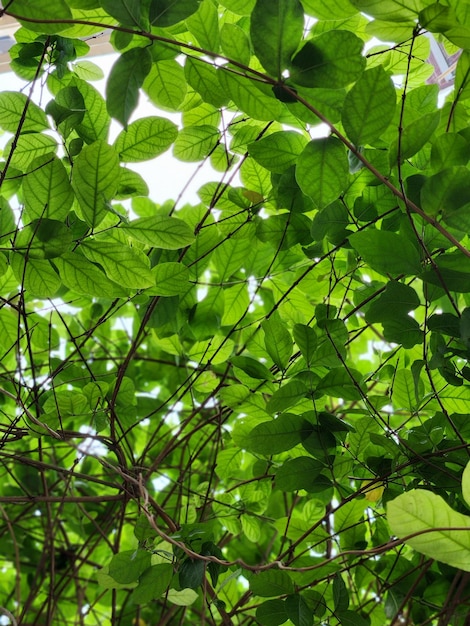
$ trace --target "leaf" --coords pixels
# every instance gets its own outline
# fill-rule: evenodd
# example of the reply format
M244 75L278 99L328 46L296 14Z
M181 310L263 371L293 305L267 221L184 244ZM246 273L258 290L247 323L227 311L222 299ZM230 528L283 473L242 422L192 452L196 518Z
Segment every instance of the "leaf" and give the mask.
M52 154L37 157L31 164L31 172L24 178L23 189L26 213L31 220L44 217L51 219L62 220L66 217L73 203L74 195L67 172L61 161Z
M299 0L257 0L251 15L250 31L251 39L255 53L263 66L269 74L276 78L281 79L283 71L287 68L291 57L295 51L302 37L304 25L303 8Z
M249 433L244 442L244 447L251 452L267 455L277 454L281 452L289 450L301 442L303 438L305 427L309 425L302 416L286 413L273 420L260 423Z
M53 298L57 293L62 283L59 276L47 259L36 259L30 258L26 261L23 255L14 252L11 258L11 266L17 280L22 284L24 289L32 296L38 298Z
M106 103L109 114L120 122L126 129L128 124L130 116L137 106L138 100L139 90L150 71L152 66L150 53L147 48L134 48L122 54L115 63L112 68L106 84Z
M178 606L189 606L195 602L199 597L197 592L192 589L187 588L180 590L170 589L166 595L169 602Z
M365 67L365 59L362 55L363 42L351 32L343 30L332 30L306 42L293 58L290 67L290 78L295 84L308 87L342 88L357 80Z
M249 65L251 54L251 50L250 41L246 32L241 27L236 24L224 23L220 30L220 43L222 50L226 56L245 65Z
M48 0L15 0L14 7L15 16L21 21L21 18L25 18L25 25L29 30L41 33L54 33L63 30L69 26L68 24L61 24L59 20L71 20L72 14L65 0L54 0L54 5ZM41 23L34 23L37 19Z
M305 138L300 134L293 131L278 131L261 139L248 145L248 150L251 156L263 167L273 172L282 173L292 166L296 164L299 155L303 150L307 142Z
M280 467L276 473L276 487L282 491L289 492L304 489L308 492L311 491L313 492L317 491L317 481L324 466L321 462L310 457L302 456L287 461Z
M158 117L146 117L135 121L119 134L113 146L115 150L119 155L119 160L126 162L138 162L152 159L166 151L176 139L178 132L176 125L172 122L164 118Z
M405 540L408 545L424 555L465 571L470 571L470 517L453 510L442 497L429 491L418 489L413 489L401 495L387 503L387 518L393 534Z
M33 132L39 132L49 128L49 126L46 115L40 107L29 99L26 95L18 92L8 91L3 91L0 95L0 128L11 133L16 133L20 125L24 113L26 110L26 115L21 127L22 133Z
M285 410L296 404L306 395L307 389L303 382L299 380L291 380L284 385L273 394L266 407L267 411L271 413L277 413Z
M232 361L233 366L240 368L244 372L250 376L251 378L263 380L271 380L273 376L269 369L265 365L258 361L250 357L246 356L237 356L232 358L231 363Z
M203 584L205 573L205 564L202 560L190 558L186 558L181 565L179 569L179 582L182 588L197 589Z
M213 105L214 107L219 108L227 104L229 98L227 94L222 92L221 86L218 77L218 73L214 66L209 63L205 60L188 56L185 62L184 69L185 77L188 83L202 98L206 102Z
M282 105L270 92L269 88L254 82L248 77L240 75L223 68L218 69L218 76L223 92L227 93L236 106L240 108L244 113L257 120L268 121L278 118L281 115Z
M323 20L342 20L350 16L354 15L357 11L351 4L350 0L334 0L328 3L328 5L319 3L315 0L301 0L305 11L310 15Z
M181 263L171 262L162 263L153 268L153 273L155 284L151 289L149 293L153 295L166 296L171 296L185 294L191 286L189 282L189 271L187 267Z
M13 140L10 140L5 147L4 154L10 159L10 152L13 151L10 163L15 167L23 171L30 169L30 164L37 158L43 155L54 153L57 149L57 143L53 138L47 135L37 134L20 135L16 143L16 147L13 146Z
M293 583L288 573L287 572L275 569L271 569L266 571L262 571L249 577L250 590L253 595L263 597L270 597L293 592Z
M151 0L150 5L150 18L151 24L161 28L165 28L173 25L186 19L198 9L198 0L178 0L178 2L174 2L174 0Z
M153 63L143 83L143 88L152 102L160 108L174 111L178 109L185 97L187 89L183 67L174 58Z
M56 266L62 281L69 289L79 294L93 296L99 298L112 298L125 294L120 287L107 278L105 274L93 263L78 253L70 252L60 256L54 260L54 265Z
M202 0L197 11L193 13L186 20L186 25L190 33L196 37L200 47L210 50L214 52L218 52L219 46L219 35L218 12L216 5L210 0Z
M120 172L118 155L114 149L103 141L96 141L83 149L75 160L72 183L84 217L89 226L94 228L102 221L106 214L106 204L114 195L117 190Z
M157 564L146 569L140 577L137 586L131 594L131 601L136 604L146 604L162 596L169 587L173 574L173 568L171 564Z
M260 524L257 518L249 515L241 515L240 519L243 533L244 533L248 540L254 543L258 543L262 535L261 530Z
M286 612L294 626L313 626L313 613L309 608L303 597L299 594L293 594L286 597L285 608Z
M396 93L392 82L381 66L377 66L364 72L351 89L345 98L342 115L342 123L351 141L357 146L361 146L373 143L388 128L394 116L396 105Z
M380 273L397 275L403 273L409 275L417 274L420 270L420 255L418 250L409 239L397 233L369 229L365 231L355 233L349 237L350 243L367 264Z
M465 467L462 476L462 494L466 503L470 508L470 462L468 462Z
M346 186L349 169L346 152L340 141L332 136L327 138L314 140L308 143L298 158L296 169L296 179L303 193L311 198L317 207L321 209L327 206L341 194Z
M403 0L350 0L351 4L359 10L377 19L395 21L410 20L415 20L419 12L423 5L421 0L412 0L408 2L403 2Z
M183 128L179 133L174 144L173 153L176 158L185 162L192 162L201 160L209 154L216 146L219 140L219 130L215 127L208 125L198 125Z
M262 328L264 332L264 338L266 349L269 354L276 365L282 370L286 369L293 350L293 342L290 334L286 326L279 317L273 315L262 323Z
M149 267L149 262L147 257L137 249L128 247L116 242L94 241L82 243L81 249L86 257L93 262L98 263L102 266L107 276L118 284L131 289L144 289L154 285L154 277Z
M144 6L141 0L100 0L101 6L111 15L117 19L119 23L125 26L137 27L144 30L148 28L148 21L143 20L144 15L143 10Z
M75 81L77 87L82 95L85 106L85 112L82 121L74 128L78 134L86 143L90 144L96 141L106 139L110 123L110 118L108 114L105 101L99 92L90 85L84 81Z
M424 115L405 127L401 133L400 139L393 142L390 148L390 163L393 167L397 162L402 163L407 159L414 155L427 143L438 126L440 118L440 111L436 111L432 113Z
M346 400L359 400L367 395L367 390L365 386L362 382L362 376L359 371L349 368L340 367L333 369L324 376L316 386L315 392L321 396L324 394L342 398Z
M138 549L136 550L128 550L114 555L110 562L108 571L110 576L120 584L137 582L140 576L151 564L151 554L146 550Z
M177 250L185 247L194 242L194 235L191 229L183 220L174 217L160 216L141 217L131 221L127 225L120 228L129 236L145 244L168 250Z
M289 619L285 606L285 601L277 599L275 600L268 600L258 606L256 610L256 620L263 626L279 626L284 623Z

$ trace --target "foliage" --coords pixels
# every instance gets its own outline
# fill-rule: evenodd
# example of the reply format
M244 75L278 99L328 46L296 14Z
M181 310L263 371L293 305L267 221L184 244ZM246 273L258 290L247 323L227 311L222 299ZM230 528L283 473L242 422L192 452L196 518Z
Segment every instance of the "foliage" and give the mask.
M2 584L0 610L12 624L103 625L208 624L277 626L419 624L464 625L470 601L469 493L470 313L469 187L470 5L464 0L330 0L43 0L6 1L0 17L13 16L21 23L11 54L11 69L26 82L25 90L0 93L0 125L4 139L0 175L1 482L0 493ZM429 31L459 57L454 88L440 104L438 86L429 83ZM158 157L171 149L174 158L193 165L212 164L212 179L199 187L197 203L188 201L179 171L165 172ZM117 55L103 94L92 85L102 70L86 58L89 40L108 28ZM175 197L160 205L153 201L137 164L152 159L156 179L175 178ZM135 108L142 97L154 104L154 116L138 118Z

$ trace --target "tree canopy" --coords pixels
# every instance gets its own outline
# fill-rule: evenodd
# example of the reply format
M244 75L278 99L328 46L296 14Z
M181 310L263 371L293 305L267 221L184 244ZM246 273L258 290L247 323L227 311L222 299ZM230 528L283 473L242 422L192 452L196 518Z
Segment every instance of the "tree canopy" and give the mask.
M3 2L0 20L9 16L19 21L9 67L24 81L24 89L0 91L0 128L3 133L0 167L0 543L2 624L133 626L169 625L300 626L466 625L470 608L470 365L470 2L457 0L12 0ZM454 90L441 98L428 61L432 36L457 58ZM87 57L91 42L106 30L117 55L102 92L92 84L103 77L100 67ZM208 162L213 172L190 202L176 160L193 165L195 174ZM155 181L174 178L174 197L156 203L138 164L151 160ZM141 118L137 104L147 98L155 114ZM171 150L175 171L163 167L158 157Z

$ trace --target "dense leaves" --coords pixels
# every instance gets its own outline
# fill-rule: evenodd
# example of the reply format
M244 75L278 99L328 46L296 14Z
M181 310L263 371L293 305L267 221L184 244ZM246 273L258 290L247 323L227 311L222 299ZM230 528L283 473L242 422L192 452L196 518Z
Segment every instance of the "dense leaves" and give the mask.
M4 4L0 19L18 20L10 68L26 84L16 92L5 74L0 95L0 476L1 624L95 625L206 624L280 626L418 624L464 626L469 612L470 400L470 248L469 240L470 12L461 0L330 0L18 0ZM434 70L429 62L430 40L456 55L455 88L444 91L426 82ZM95 44L108 37L115 50L103 86L100 62L86 57Z

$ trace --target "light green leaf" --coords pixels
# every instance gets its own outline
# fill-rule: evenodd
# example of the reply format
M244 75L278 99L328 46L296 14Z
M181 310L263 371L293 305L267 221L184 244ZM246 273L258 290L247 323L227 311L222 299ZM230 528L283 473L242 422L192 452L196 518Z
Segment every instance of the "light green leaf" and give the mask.
M293 131L280 131L264 137L259 140L248 145L248 150L251 156L261 165L272 172L281 173L296 164L299 155L308 143L304 136Z
M109 75L106 86L106 99L107 109L110 115L119 121L126 129L130 116L138 104L139 90L152 67L150 51L146 48L134 48L123 53L114 64Z
M174 144L173 153L176 158L185 162L192 162L201 160L209 154L216 146L219 140L219 130L215 127L208 125L198 125L184 128L180 131Z
M339 367L333 369L326 374L316 386L315 392L320 395L329 395L338 398L342 398L346 400L359 400L367 395L367 390L362 381L362 376L359 371L349 368L347 370L343 367Z
M351 4L360 11L377 19L394 21L411 20L415 20L418 16L419 11L427 4L424 0L350 0Z
M130 124L126 130L121 131L114 144L114 148L119 155L120 160L126 162L138 162L152 159L167 150L176 139L178 132L176 125L171 121L161 117L147 117L137 120Z
M85 81L100 80L104 79L104 74L101 68L93 62L84 60L78 62L73 65L73 70L77 77Z
M308 143L299 157L296 168L296 179L303 193L311 198L319 209L326 207L340 195L346 186L349 168L346 152L344 147L339 140L333 137L314 140Z
M86 222L93 228L97 226L105 216L107 202L112 199L118 187L120 171L118 156L116 150L103 141L96 141L83 149L75 160L72 183Z
M217 72L214 66L205 60L188 56L185 62L184 70L186 79L191 87L202 97L204 101L212 105L217 108L224 106L228 101L228 95L222 91Z
M256 517L249 515L241 515L240 519L243 533L244 533L248 540L254 543L258 543L262 535L260 523Z
M160 60L152 65L143 83L143 89L153 103L158 107L176 112L184 99L187 91L187 87L183 67L176 60L170 59L168 60Z
M11 150L13 153L11 160L11 164L21 170L26 171L33 160L43 155L55 152L57 149L57 143L53 138L47 135L39 134L34 134L20 135L14 148L13 143L13 139L8 142L4 151L4 155L9 155Z
M186 25L190 33L195 36L200 47L215 53L219 51L219 35L218 12L216 4L211 0L201 0L198 10L186 19Z
M173 0L150 0L150 18L151 24L161 28L166 28L186 19L198 9L199 4L198 0L179 0L176 2Z
M468 462L465 467L462 476L462 494L466 503L470 508L470 462Z
M282 105L274 96L268 87L255 82L248 77L235 73L223 68L218 70L218 76L223 91L227 93L236 106L251 117L257 120L270 121L279 117L282 110Z
M140 549L128 550L114 555L109 564L109 575L119 583L132 583L137 581L142 573L151 565L151 555L149 551Z
M198 592L192 589L186 588L181 590L170 589L166 595L166 599L173 604L180 606L189 606L195 602L199 598Z
M421 268L420 258L420 254L416 246L408 239L400 234L387 231L381 231L374 229L367 229L369 230L355 233L348 238L353 247L367 264L377 271L384 274L403 274L411 275L419 273Z
M140 0L100 0L101 6L111 15L117 19L119 23L125 26L137 27L141 29L148 29L148 19L143 19L145 14L144 9L144 3Z
M126 226L121 227L124 232L131 237L150 246L170 250L177 250L185 247L194 242L195 238L193 233L189 226L182 220L174 217L160 216L149 216L140 218L133 220Z
M250 34L255 53L266 71L276 78L281 79L282 73L288 66L291 56L295 51L302 37L304 22L303 8L299 0L257 0L251 16Z
M91 262L86 258L79 254L74 252L70 252L54 259L54 264L58 271L62 281L69 289L79 294L100 298L112 298L126 295L126 292L113 282L100 270L98 266Z
M50 128L49 126L46 115L40 107L29 99L25 94L19 92L3 91L0 95L0 128L11 133L16 133L20 125L25 110L27 111L24 121L21 126L22 133L40 131Z
M83 98L86 110L81 123L77 125L75 129L78 134L86 143L90 144L99 140L105 140L107 136L110 123L110 118L107 111L105 100L96 89L83 80L76 80L75 83Z
M17 279L23 286L27 293L36 298L53 298L57 293L61 285L61 280L58 274L54 269L49 260L45 259L37 259L29 258L27 262L23 254L13 253L11 257L11 266L14 274Z
M164 594L168 587L173 576L173 565L164 563L153 565L145 570L139 579L138 584L131 595L131 601L136 604L145 604L157 599Z
M429 491L419 489L415 489L402 494L387 504L387 518L393 534L405 540L407 544L424 555L465 571L470 571L470 517L453 510L442 497Z
M416 154L430 139L438 126L440 118L440 110L424 115L414 121L403 129L400 141L394 141L390 147L389 159L392 166L396 165L398 161L402 163L407 159Z
M26 214L31 220L44 217L59 220L63 220L67 215L73 203L74 195L72 187L69 181L69 176L61 160L50 154L38 157L31 164L31 172L24 178L23 189Z
M171 262L159 263L152 271L154 276L155 284L149 291L152 295L168 296L172 296L186 293L191 286L189 282L189 269L181 263Z
M148 257L136 248L131 248L116 242L96 241L84 241L80 247L84 254L90 261L100 264L109 278L118 284L131 289L144 289L155 285L154 277L150 269Z
M387 129L393 118L396 106L396 94L394 84L380 65L364 72L346 96L343 107L342 120L343 125L350 139L357 147L374 142Z
M324 20L342 20L357 13L357 9L351 5L350 0L331 0L327 3L320 3L315 0L302 0L302 4L306 13L319 19Z
M225 23L220 30L220 45L225 55L234 60L245 65L248 65L251 57L251 47L249 39L244 30L239 26L237 24Z
M314 356L318 343L316 332L313 328L303 324L295 324L293 328L293 333L294 339L306 361L309 366Z

